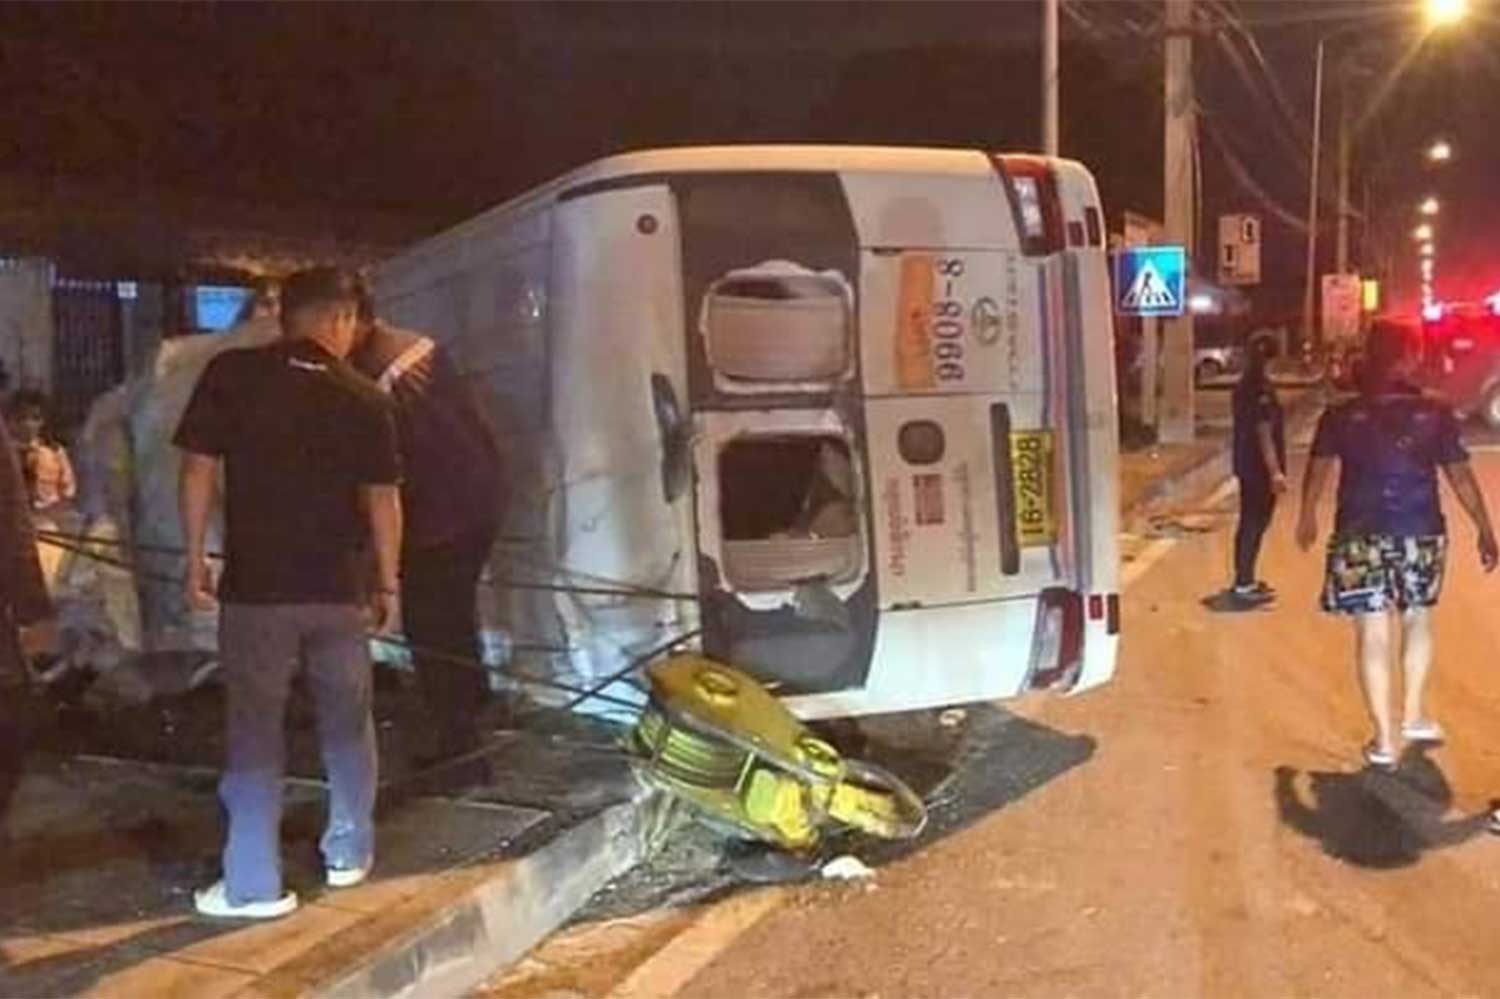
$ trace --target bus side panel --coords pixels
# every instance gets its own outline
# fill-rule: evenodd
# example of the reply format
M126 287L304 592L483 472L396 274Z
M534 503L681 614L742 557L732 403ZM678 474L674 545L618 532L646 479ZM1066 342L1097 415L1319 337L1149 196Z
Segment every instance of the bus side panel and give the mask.
M548 503L557 581L689 592L696 588L690 488L668 499L663 472L667 449L653 394L653 375L663 378L685 414L686 384L676 204L665 184L596 193L557 204L551 269L551 388L556 477ZM572 674L587 682L625 668L630 658L696 626L696 608L689 602L562 594L552 602L569 638Z
M1092 244L1065 252L1062 273L1065 320L1070 353L1079 358L1086 388L1081 403L1082 437L1087 487L1085 502L1088 526L1086 572L1079 584L1084 593L1109 598L1120 593L1120 525L1119 457L1112 300L1108 262L1103 245ZM1118 603L1112 621L1091 616L1086 620L1082 669L1071 692L1077 693L1107 682L1113 675L1118 655ZM1090 211L1102 217L1097 188L1083 166L1063 161L1058 166L1066 218L1087 218Z
M1108 267L1102 251L1070 255L1064 277L1071 336L1085 353L1087 468L1090 554L1088 578L1081 581L1084 592L1108 596L1120 594L1120 525L1119 455L1110 289ZM1119 628L1111 629L1108 620L1089 619L1086 626L1082 670L1072 692L1080 692L1108 681L1115 671Z
M374 282L378 313L389 322L430 335L443 346L484 409L506 459L506 495L494 499L506 511L493 561L498 577L510 576L510 566L544 560L548 430L546 389L548 384L546 294L550 264L550 208L539 205L517 214L497 215L438 245L425 245L389 260L378 269ZM486 636L507 635L523 670L540 665L526 649L560 646L562 639L545 596L535 591L488 585L478 592L479 623Z

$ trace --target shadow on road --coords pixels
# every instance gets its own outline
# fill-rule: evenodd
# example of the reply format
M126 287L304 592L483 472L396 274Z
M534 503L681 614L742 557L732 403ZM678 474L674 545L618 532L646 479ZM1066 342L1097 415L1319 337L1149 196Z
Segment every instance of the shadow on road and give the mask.
M1354 865L1374 869L1393 869L1415 865L1425 852L1459 845L1484 830L1489 813L1447 818L1454 797L1445 776L1423 747L1410 747L1393 773L1370 768L1355 773L1307 772L1306 796L1297 784L1298 770L1284 766L1275 770L1274 795L1282 821L1297 832L1320 842L1325 854Z
M1237 614L1263 612L1267 612L1275 605L1274 601L1253 602L1237 597L1230 589L1208 595L1201 599L1200 604L1209 611L1215 613L1233 613Z
M866 739L848 748L849 754L882 765L905 780L928 803L929 823L919 838L903 841L883 841L855 835L834 836L826 848L827 853L853 852L873 864L884 864L909 855L965 829L1088 761L1098 747L1093 737L1063 733L987 704L970 707L962 730L947 758L934 752L921 752L910 740L893 738L865 721Z

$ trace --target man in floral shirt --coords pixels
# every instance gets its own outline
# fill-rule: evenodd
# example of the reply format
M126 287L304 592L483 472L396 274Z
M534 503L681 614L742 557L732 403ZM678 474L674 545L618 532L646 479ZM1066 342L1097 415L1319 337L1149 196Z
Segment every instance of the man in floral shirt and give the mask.
M1355 623L1362 688L1376 735L1363 751L1367 764L1383 768L1394 767L1399 749L1391 713L1390 643L1392 615L1401 615L1405 697L1401 739L1408 742L1441 742L1443 730L1424 713L1423 697L1432 657L1431 611L1440 597L1447 555L1447 530L1440 503L1437 471L1441 468L1476 528L1480 558L1486 571L1492 571L1500 558L1482 493L1470 466L1453 410L1441 401L1425 396L1404 377L1410 358L1402 328L1378 323L1370 332L1363 385L1358 397L1328 409L1319 422L1305 483L1297 540L1304 551L1310 549L1318 537L1317 508L1336 464L1340 469L1336 522L1328 550L1323 609L1330 613L1350 616Z

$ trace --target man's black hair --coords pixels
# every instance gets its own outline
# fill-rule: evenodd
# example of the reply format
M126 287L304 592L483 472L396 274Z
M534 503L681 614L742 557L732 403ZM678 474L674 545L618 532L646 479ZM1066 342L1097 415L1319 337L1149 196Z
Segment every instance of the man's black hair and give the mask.
M358 306L360 298L357 278L352 274L337 267L315 267L292 273L281 286L281 315L285 317L305 308L330 305L343 305Z
M1375 321L1366 335L1363 380L1368 390L1379 391L1388 385L1400 364L1406 359L1411 349L1409 333L1401 324L1387 321Z

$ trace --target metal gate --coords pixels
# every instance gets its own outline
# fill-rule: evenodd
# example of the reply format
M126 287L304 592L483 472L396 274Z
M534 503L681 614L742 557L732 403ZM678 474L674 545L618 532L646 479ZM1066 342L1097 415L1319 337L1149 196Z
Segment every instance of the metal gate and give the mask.
M53 312L55 328L53 368L53 416L56 431L69 436L82 424L94 399L123 381L125 373L121 309L115 282L57 278L53 285Z

